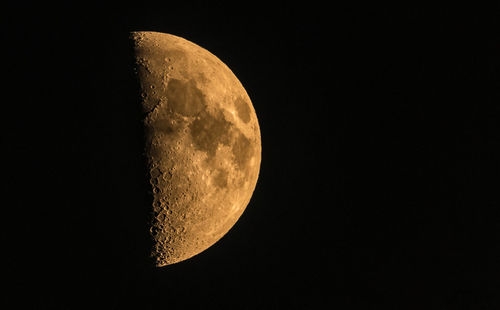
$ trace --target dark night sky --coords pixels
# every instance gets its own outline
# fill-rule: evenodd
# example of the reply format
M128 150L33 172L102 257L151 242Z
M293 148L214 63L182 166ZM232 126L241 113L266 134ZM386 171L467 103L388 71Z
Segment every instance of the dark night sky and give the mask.
M239 309L498 309L500 294L500 200L498 195L500 164L500 61L499 12L497 7L335 7L246 4L170 4L166 1L160 6L115 7L8 5L2 10L2 40L4 85L1 116L2 174L5 184L2 188L2 279L10 288L1 299L5 309L219 309L227 307ZM142 173L139 107L134 95L127 36L133 29L172 33L194 42L214 53L233 70L248 92L260 121L263 151L260 177L253 197L243 216L228 234L210 249L187 261L161 269L150 268L145 258L146 238L142 225L146 188Z

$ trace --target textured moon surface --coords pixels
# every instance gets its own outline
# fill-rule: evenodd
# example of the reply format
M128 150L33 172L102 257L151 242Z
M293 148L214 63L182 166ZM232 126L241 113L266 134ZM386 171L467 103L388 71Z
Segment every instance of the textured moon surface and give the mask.
M259 125L254 108L248 95L238 79L222 61L205 49L180 37L159 32L132 32L137 72L141 86L146 138L145 150L153 196L152 211L153 215L150 230L153 241L152 257L158 267L183 261L209 248L228 232L242 214L250 200L258 179L261 157L261 142Z

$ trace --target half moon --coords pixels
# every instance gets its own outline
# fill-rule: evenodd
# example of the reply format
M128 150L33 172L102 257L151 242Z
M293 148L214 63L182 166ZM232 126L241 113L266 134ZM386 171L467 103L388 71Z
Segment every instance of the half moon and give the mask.
M153 196L151 234L154 244L151 255L158 267L183 261L207 249L227 233L240 217L250 200L256 185L261 161L261 142L259 124L249 96L239 81L229 68L215 56L203 48L182 38L173 35L155 32L132 32L131 37L134 43L137 73L141 84L146 144L145 148Z

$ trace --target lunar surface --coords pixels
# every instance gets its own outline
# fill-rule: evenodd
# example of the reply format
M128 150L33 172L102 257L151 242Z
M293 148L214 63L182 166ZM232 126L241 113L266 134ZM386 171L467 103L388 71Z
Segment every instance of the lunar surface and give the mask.
M183 261L207 249L227 233L240 217L250 200L256 185L260 167L261 155L260 131L256 114L249 97L242 85L229 68L215 56L200 46L177 36L155 32L131 32L131 38L134 43L137 74L141 85L146 137L146 153L153 197L151 231L154 244L151 255L158 267Z

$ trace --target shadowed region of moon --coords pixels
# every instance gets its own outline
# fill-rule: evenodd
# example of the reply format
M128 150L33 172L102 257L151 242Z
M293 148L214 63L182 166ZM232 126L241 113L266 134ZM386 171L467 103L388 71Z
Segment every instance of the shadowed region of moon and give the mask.
M151 255L157 266L164 266L185 260L205 250L225 235L236 222L249 202L256 185L261 161L261 142L258 121L249 97L242 85L228 67L214 55L197 45L177 36L155 32L133 32L131 36L134 46L137 72L142 90L142 104L146 137L146 152L153 196L151 230L151 235L154 244Z

